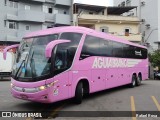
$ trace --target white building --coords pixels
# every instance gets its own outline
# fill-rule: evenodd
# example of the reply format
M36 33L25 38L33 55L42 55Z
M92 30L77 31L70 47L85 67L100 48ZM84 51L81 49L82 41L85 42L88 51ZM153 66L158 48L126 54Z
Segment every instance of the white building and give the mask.
M120 7L127 6L138 6L137 13L139 14L134 14L137 12L134 10L132 10L127 13L123 14L126 16L138 16L140 21L141 21L141 24L139 29L142 34L143 32L143 44L144 44L148 45L149 51L154 51L152 50L160 49L160 13L159 15L160 9L160 0L114 0L114 6L122 6Z

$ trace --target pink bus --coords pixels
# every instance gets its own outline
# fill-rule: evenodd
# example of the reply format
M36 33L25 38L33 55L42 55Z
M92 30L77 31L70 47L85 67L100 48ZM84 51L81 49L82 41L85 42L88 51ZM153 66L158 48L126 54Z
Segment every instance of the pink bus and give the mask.
M76 103L81 103L83 97L91 93L128 84L132 87L139 86L142 80L148 79L148 64L147 51L146 47L136 44L130 42L116 37L109 34L98 32L94 30L82 27L67 26L69 27L60 27L43 30L31 33L25 36L20 44L21 45L14 45L9 47L4 50L4 60L6 57L6 51L12 48L18 47L17 52L17 56L13 68L12 72L11 85L11 93L15 98L38 102L45 103L50 103L66 99L73 98Z

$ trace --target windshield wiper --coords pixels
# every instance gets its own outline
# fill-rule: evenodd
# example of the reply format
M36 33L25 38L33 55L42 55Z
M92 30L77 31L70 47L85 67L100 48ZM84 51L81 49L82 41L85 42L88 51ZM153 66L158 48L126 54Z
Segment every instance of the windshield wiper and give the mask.
M26 60L23 60L16 73L15 76L16 79L19 77L17 76L22 66L25 61Z
M25 68L26 66L25 61L26 63L26 59L28 56L28 54L26 55L24 60L22 60L22 62L19 67L15 75L16 80L18 78L18 74L20 70L20 68L21 70L23 63Z

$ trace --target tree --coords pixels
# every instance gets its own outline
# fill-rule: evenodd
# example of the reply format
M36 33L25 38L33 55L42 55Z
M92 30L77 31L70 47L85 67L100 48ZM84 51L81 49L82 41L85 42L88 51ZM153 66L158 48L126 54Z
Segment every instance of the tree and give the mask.
M150 61L153 67L154 67L158 66L156 67L160 68L160 50L156 50L152 53L149 53L148 58L149 56L149 61Z

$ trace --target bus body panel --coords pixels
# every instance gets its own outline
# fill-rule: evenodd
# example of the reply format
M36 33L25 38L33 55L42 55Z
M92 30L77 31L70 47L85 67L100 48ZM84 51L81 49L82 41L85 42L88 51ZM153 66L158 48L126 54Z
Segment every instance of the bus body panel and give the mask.
M53 101L58 101L69 98L69 90L70 86L69 81L69 72L65 72L62 74L60 74L56 76L52 79L46 81L47 84L52 82L49 81L55 82L53 86L48 89L50 89L50 93L48 93L52 96L50 96L52 101L55 100Z

